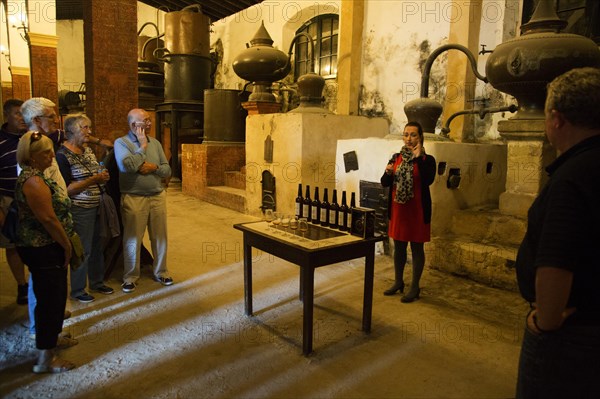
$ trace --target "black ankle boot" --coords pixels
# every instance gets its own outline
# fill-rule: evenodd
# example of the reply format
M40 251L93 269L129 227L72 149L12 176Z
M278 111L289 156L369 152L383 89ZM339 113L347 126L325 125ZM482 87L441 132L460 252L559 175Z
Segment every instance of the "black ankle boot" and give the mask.
M414 301L420 297L420 288L416 288L416 289L411 288L411 290L405 295L401 297L401 302L404 303L410 303Z
M404 292L404 288L405 286L403 282L396 282L395 284L388 289L384 291L384 295L389 296L394 295L398 290L401 294L402 293Z

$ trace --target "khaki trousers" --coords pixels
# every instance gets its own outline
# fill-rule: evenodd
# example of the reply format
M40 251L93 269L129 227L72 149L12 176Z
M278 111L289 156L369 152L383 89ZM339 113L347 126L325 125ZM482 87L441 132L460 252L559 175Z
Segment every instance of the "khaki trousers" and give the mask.
M165 191L153 196L142 196L123 194L121 200L121 205L123 228L123 246L124 268L123 282L128 283L134 283L140 278L140 250L144 234L147 227L151 244L151 248L154 259L153 272L155 277L167 276L166 258L167 254L167 221L166 192Z

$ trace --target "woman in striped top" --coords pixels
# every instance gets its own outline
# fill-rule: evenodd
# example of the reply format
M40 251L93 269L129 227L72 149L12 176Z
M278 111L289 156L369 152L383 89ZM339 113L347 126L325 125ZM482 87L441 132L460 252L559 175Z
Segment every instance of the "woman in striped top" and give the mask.
M68 194L72 201L71 211L76 232L80 235L85 252L85 260L77 270L71 272L71 298L85 303L94 301L94 297L86 291L86 280L89 280L89 287L93 291L105 294L111 294L115 291L104 284L104 263L100 232L101 228L98 211L104 186L109 179L109 173L105 170L100 170L99 164L94 154L87 144L91 137L91 120L83 114L67 115L64 126L67 139L56 155L61 173L67 185Z

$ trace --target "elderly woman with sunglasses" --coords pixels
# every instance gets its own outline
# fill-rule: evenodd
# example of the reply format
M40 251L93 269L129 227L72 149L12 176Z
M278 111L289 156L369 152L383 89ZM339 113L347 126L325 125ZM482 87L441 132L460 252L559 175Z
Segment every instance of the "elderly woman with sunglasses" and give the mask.
M91 121L85 114L75 114L65 117L64 126L67 139L56 153L57 160L61 174L67 186L68 194L72 201L71 212L73 216L74 228L81 238L85 253L85 257L82 265L71 273L71 298L83 303L92 302L95 298L86 291L86 280L89 280L89 287L92 291L107 295L115 291L104 284L104 261L101 237L101 224L99 220L99 209L101 198L105 183L109 180L108 171L99 171L99 164L93 152L87 145L91 138Z
M28 267L33 280L34 293L37 299L35 311L36 346L39 351L38 363L32 368L34 373L58 373L74 368L74 364L57 357L56 352L59 335L62 331L63 319L66 303L67 281L67 270L72 254L72 248L69 236L73 234L73 223L70 211L71 201L59 187L55 181L44 176L44 171L51 166L54 158L53 142L38 131L30 131L22 136L17 148L17 161L22 170L17 180L15 191L15 198L18 202L19 216L16 245L20 257Z

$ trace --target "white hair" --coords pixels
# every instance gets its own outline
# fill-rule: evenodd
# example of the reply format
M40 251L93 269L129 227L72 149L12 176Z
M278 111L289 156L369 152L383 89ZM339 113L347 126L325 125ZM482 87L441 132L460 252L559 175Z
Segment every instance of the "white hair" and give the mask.
M37 130L37 126L34 121L33 121L35 117L43 116L45 112L46 108L55 108L55 103L48 99L43 97L35 97L27 100L22 104L21 108L21 112L25 122L28 126L28 128L33 130Z

